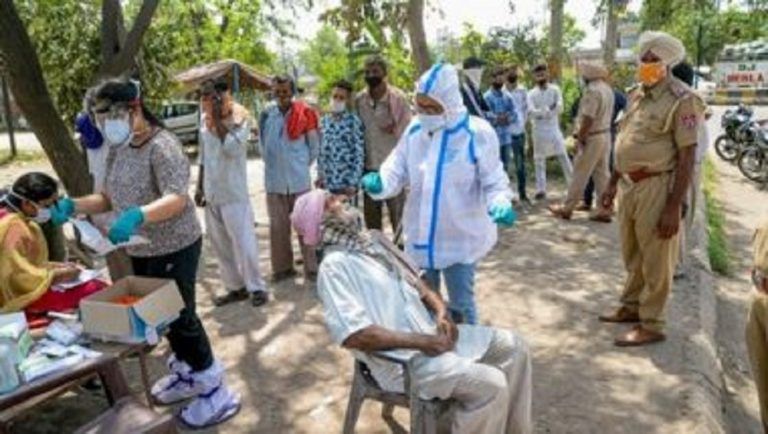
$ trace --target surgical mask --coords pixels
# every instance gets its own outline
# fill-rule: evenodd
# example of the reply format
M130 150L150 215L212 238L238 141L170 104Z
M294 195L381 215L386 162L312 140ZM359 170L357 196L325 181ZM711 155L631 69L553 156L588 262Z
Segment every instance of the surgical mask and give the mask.
M446 127L447 122L446 118L444 114L435 115L431 115L422 113L418 113L418 117L423 129L430 133L433 133L437 131Z
M464 71L464 72L469 79L473 82L473 84L477 86L480 85L482 79L483 69L481 68L471 68L473 69L468 69Z
M107 119L104 123L103 131L105 139L109 142L112 147L119 147L129 142L133 136L133 131L127 119Z
M646 86L653 86L663 79L666 75L666 67L664 63L660 62L656 62L652 63L641 63L638 69L638 78L641 83Z
M332 113L340 113L345 111L347 106L345 101L334 100L331 102L331 106L330 109Z
M365 76L365 81L367 85L371 88L376 87L382 83L383 79L382 77L376 76Z
M48 208L42 208L38 207L37 210L37 215L31 219L37 223L42 224L47 223L51 218L51 210Z

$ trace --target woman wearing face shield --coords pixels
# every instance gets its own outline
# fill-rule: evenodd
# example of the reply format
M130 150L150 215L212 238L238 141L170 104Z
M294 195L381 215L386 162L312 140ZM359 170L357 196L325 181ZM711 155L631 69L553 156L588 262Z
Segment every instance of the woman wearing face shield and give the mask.
M149 244L126 247L136 275L175 280L185 303L180 318L171 324L168 337L173 352L168 363L171 374L159 380L151 390L155 399L160 404L171 404L194 398L180 413L181 420L191 427L202 427L217 424L233 416L240 408L239 398L225 387L223 366L214 360L210 344L202 323L196 314L195 284L202 243L201 229L195 213L194 203L188 194L189 178L189 163L177 138L163 127L141 102L139 83L128 80L112 79L97 86L93 93L96 124L110 148L103 192L76 199L61 199L55 215L55 220L63 220L75 213L98 214L113 210L117 216L107 234L113 243L127 242L132 235L141 235L149 240Z
M51 217L51 210L58 198L58 188L56 180L45 174L32 172L24 175L17 179L7 191L0 193L0 289L0 312L8 312L22 310L42 297L52 285L74 279L79 275L79 269L72 264L52 263L48 261L48 247L40 225L48 222Z
M369 173L363 179L362 186L376 201L392 197L408 186L409 192L405 207L403 227L407 239L406 251L425 272L425 277L434 291L439 291L441 276L445 281L450 301L449 307L455 319L476 325L477 315L474 298L474 275L477 262L489 252L497 240L496 224L512 225L517 218L510 202L513 196L499 156L499 142L493 127L485 120L470 115L462 100L457 72L452 65L437 64L424 74L417 83L416 96L418 116L406 130L394 151L388 156L379 173Z

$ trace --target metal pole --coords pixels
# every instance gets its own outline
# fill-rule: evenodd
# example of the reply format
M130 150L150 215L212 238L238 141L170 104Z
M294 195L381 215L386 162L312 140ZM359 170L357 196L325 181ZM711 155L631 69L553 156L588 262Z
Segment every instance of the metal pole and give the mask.
M10 143L11 157L13 158L17 156L17 151L16 146L14 129L12 113L11 112L10 99L7 82L4 74L0 78L2 86L2 94L5 114L6 124L8 132Z

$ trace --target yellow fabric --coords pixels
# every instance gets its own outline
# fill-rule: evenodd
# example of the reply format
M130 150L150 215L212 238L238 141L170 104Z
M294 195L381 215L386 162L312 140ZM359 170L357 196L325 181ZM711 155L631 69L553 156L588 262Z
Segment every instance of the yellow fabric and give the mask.
M583 150L577 153L573 163L573 175L564 204L564 208L570 212L575 208L583 197L584 190L591 176L594 180L595 184L596 197L600 198L609 180L609 165L608 161L609 155L608 151L610 138L608 133L595 135L588 137L587 142ZM598 202L598 212L604 212L601 205Z
M678 149L695 145L697 141L698 127L703 118L704 105L700 98L687 86L673 77L669 77L650 90L636 89L627 113L623 120L617 140L615 160L617 170L624 173L642 170L653 172L671 171L675 168Z
M753 266L764 273L768 274L768 221L766 221L758 228L755 234L753 246L754 246L753 252Z
M22 217L15 214L10 214L0 219L0 312L8 312L19 311L42 296L52 283L53 273L47 266L48 250L44 236L37 223L25 221Z
M746 326L746 341L750 362L759 400L762 423L764 432L768 433L768 295L759 292L754 298L749 314Z
M662 331L664 324L664 311L673 281L673 275L678 253L678 235L668 239L659 238L656 228L667 199L671 175L665 174L633 184L621 181L619 187L620 198L618 211L623 260L628 274L621 299L622 304L631 311L639 313L643 326L649 330Z
M586 115L594 120L589 132L605 131L606 138L611 125L614 102L614 93L611 87L603 80L597 80L589 84L579 105L579 111L578 115L579 119Z

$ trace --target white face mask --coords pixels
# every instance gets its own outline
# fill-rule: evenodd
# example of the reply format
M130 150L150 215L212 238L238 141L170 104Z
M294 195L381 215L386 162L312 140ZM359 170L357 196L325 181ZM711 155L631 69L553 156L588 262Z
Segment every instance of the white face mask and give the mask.
M103 131L104 137L110 144L113 147L119 147L129 142L133 136L133 132L129 122L129 117L124 119L107 119L104 123Z
M475 86L479 86L481 82L482 78L483 70L482 68L471 68L473 69L468 69L464 71L468 78L472 81Z
M51 210L48 208L40 208L38 207L36 216L31 219L37 223L42 224L43 224L47 222L51 219Z
M345 101L333 100L331 103L330 109L332 113L340 113L345 111L346 109L346 103Z
M437 131L446 127L447 120L444 114L435 115L431 115L420 113L419 112L418 117L423 129L429 133L433 133Z

